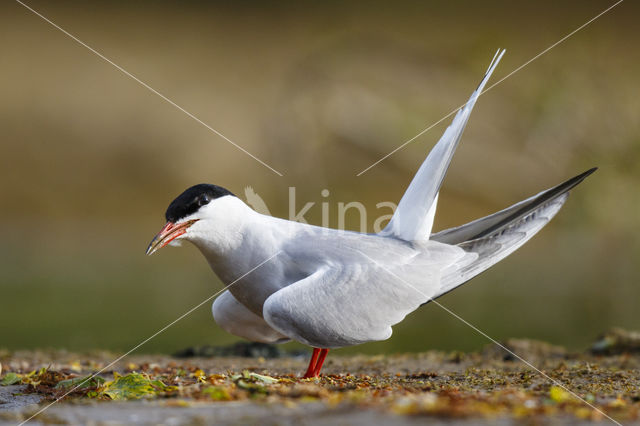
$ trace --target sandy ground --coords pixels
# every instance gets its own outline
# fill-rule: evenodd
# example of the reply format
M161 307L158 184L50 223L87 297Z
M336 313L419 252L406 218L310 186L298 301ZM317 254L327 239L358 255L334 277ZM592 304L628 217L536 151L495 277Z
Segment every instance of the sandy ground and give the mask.
M386 356L329 356L319 379L302 379L298 377L306 367L306 356L265 352L276 358L231 356L181 358L153 355L129 357L100 373L106 382L92 386L81 387L31 420L30 424L388 424L416 424L428 421L434 424L567 424L614 423L608 416L623 424L640 424L640 354L625 350L596 355L589 353L569 353L563 348L526 340L506 341L507 346L542 371L546 377L496 346L489 346L480 352L468 354L435 352ZM0 387L0 424L18 424L66 393L66 388L55 387L61 380L84 376L107 366L116 355L108 353L81 354L62 352L34 352L2 353L3 377L11 373L22 375L18 383ZM147 380L161 380L161 388L155 385L140 398L134 394L121 399L112 391L123 378L135 376ZM47 367L29 377L28 372Z

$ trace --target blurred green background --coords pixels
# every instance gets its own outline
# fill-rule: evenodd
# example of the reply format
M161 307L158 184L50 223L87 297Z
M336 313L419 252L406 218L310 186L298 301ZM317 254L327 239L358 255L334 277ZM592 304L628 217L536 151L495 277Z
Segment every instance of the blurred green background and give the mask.
M317 202L306 218L320 225L320 202L361 201L368 207L371 231L378 201L398 201L410 179L450 120L443 122L359 178L357 173L467 100L498 46L508 51L489 84L494 83L613 3L606 1L538 2L295 2L60 2L28 1L31 6L284 174L277 176L18 4L10 1L0 5L0 107L1 145L0 346L10 349L42 347L127 350L222 287L194 246L166 249L146 258L145 247L162 225L166 205L185 188L200 181L219 184L238 194L251 185L277 217L288 215L288 187L296 186L298 204ZM626 1L480 98L442 189L435 229L457 225L505 207L595 165L601 169L577 189L555 220L527 245L489 271L439 301L496 339L525 336L581 349L611 325L640 329L640 284L638 218L640 211L640 54L639 3ZM344 350L372 353L445 349L473 350L488 341L435 305L428 305L395 327L392 339ZM172 352L190 345L229 343L238 340L214 325L209 303L142 347L143 352ZM348 228L359 228L354 214Z

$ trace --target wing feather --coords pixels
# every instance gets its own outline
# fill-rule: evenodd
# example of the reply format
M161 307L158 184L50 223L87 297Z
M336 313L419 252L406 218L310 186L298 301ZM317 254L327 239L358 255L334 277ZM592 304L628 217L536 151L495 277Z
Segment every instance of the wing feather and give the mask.
M400 262L396 255L391 261L385 258L384 245L366 253L356 249L347 254L342 248L341 260L324 264L307 277L272 294L265 302L263 309L263 317L268 324L281 333L310 346L322 348L334 348L387 339L393 334L391 327L430 298L440 287L442 272L466 254L458 247L427 241L428 245L417 250L406 248L408 255Z
M431 151L419 169L400 201L392 218L385 228L381 231L380 235L391 236L407 241L423 241L429 238L434 219L438 193L456 148L459 142L472 110L485 85L501 59L505 51L503 50L497 52L481 82L464 107L459 110L451 124L446 130L441 138Z
M597 168L592 168L554 187L539 193L498 212L480 219L475 220L464 225L439 232L432 235L430 239L449 244L457 244L476 239L493 234L527 216L546 203L556 198L561 196L575 187L591 174L597 170Z
M458 227L442 231L432 236L432 240L448 244L455 244L469 254L476 254L476 259L464 258L445 273L442 282L442 287L434 298L439 297L458 287L502 260L519 248L544 227L558 212L567 200L570 191L598 168L592 168L556 186L529 198L499 212Z

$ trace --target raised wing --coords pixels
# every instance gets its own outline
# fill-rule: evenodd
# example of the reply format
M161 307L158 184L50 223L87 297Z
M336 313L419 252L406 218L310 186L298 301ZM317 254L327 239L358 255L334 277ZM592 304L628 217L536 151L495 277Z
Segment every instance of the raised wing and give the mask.
M441 231L432 235L430 239L449 244L457 244L491 235L527 216L555 198L559 197L581 183L584 179L597 170L597 168L592 168L552 188L548 189L498 212L480 219L475 220L461 226Z
M423 241L429 239L437 203L437 195L450 163L476 101L505 51L503 50L496 53L483 79L464 107L459 110L451 124L446 130L441 138L431 151L407 189L390 221L380 234L387 236L392 236L407 241Z
M566 201L569 195L569 191L597 169L593 168L558 185L496 213L461 226L443 231L432 235L432 240L450 244L455 244L467 252L477 254L476 259L467 258L452 267L444 275L441 288L434 297L438 297L450 291L471 279L503 259L520 247L544 227L557 213Z
M393 334L391 327L432 297L441 287L441 276L443 271L466 255L461 248L429 241L418 250L407 246L397 252L371 250L363 251L354 246L352 250L344 247L340 248L340 262L329 261L318 268L309 276L286 287L271 295L264 304L263 315L266 322L281 333L310 346L322 348L334 348L387 339ZM392 244L402 244L395 240Z

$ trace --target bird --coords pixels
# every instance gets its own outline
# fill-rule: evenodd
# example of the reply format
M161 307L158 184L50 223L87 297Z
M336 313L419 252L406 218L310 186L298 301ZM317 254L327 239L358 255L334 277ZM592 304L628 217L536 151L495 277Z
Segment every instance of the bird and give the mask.
M498 49L480 83L423 162L401 199L387 226L378 233L364 233L316 226L263 214L252 209L229 190L213 184L197 184L187 189L170 203L165 214L166 224L146 248L148 256L163 247L189 240L203 254L213 271L228 288L213 302L212 311L215 322L228 332L253 342L281 343L293 340L314 348L304 378L318 377L329 350L387 339L392 336L392 327L421 306L451 291L494 265L519 248L548 223L566 202L570 191L597 169L592 168L566 181L495 213L454 228L432 233L439 191L473 107L505 51Z

